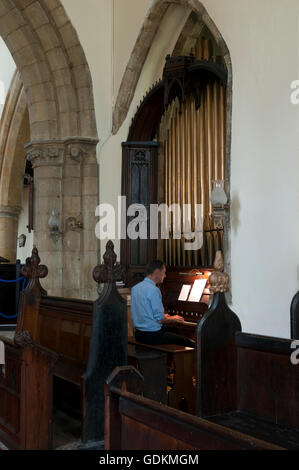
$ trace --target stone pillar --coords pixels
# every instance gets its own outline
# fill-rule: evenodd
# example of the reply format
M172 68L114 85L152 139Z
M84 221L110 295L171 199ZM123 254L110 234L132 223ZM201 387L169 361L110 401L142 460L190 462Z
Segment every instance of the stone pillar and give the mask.
M33 143L27 145L27 158L32 162L34 169L35 190L34 195L34 242L38 249L42 263L47 265L50 273L44 282L44 286L50 295L94 300L97 296L95 283L92 278L92 271L98 261L98 241L95 235L95 226L96 222L95 211L98 201L98 167L96 159L96 149L97 141L93 139L71 138L69 140ZM59 229L61 233L58 237L51 236L48 224L48 220L53 209L59 217Z
M38 142L26 145L27 155L27 159L32 163L34 170L34 217L33 221L34 235L34 244L37 246L42 263L48 267L49 272L49 276L44 280L43 287L47 290L49 295L63 296L63 263L62 250L63 242L62 237L56 239L51 236L48 225L48 221L52 210L55 210L60 220L60 230L63 218L63 210L62 187L64 156L64 147L63 142L54 141L52 142Z
M21 211L21 207L15 206L0 206L0 256L7 259L12 263L16 262L17 247L18 227L18 221L19 215Z
M97 141L92 139L75 138L66 141L63 187L65 230L63 251L64 259L64 297L94 300L98 297L96 284L93 280L92 273L98 261L99 242L95 234L95 228L97 220L94 213L99 202L99 189L98 166L96 156L96 149ZM74 218L77 223L74 230L70 228L70 218ZM72 269L67 268L72 265Z

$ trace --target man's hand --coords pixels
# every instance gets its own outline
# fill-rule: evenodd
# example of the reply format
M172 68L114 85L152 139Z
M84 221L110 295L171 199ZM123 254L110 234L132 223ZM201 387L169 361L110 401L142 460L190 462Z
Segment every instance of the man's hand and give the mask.
M177 321L184 322L184 318L182 316L176 315L174 316L173 316L170 318L174 321Z
M175 321L184 322L184 318L182 316L176 315L172 316L166 313L164 315L164 320L162 320L162 323L169 323Z

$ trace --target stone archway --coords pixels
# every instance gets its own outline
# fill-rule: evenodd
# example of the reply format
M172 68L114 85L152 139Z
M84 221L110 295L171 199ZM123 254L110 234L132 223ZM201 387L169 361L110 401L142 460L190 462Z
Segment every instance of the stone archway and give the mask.
M95 121L91 78L87 62L75 30L71 24L60 1L54 1L49 0L25 2L21 0L0 0L0 34L5 42L13 57L22 79L27 97L32 141L55 139L73 136L80 136L97 137Z
M189 54L191 48L190 41L192 42L192 34L197 35L204 26L206 26L214 38L227 69L228 75L227 90L226 123L226 172L228 197L230 197L231 149L232 94L232 66L230 54L227 46L220 32L201 2L198 0L155 0L145 20L138 37L123 77L120 87L113 113L113 134L117 133L124 122L126 118L136 90L138 82L146 62L149 53L152 52L151 47L157 34L159 34L159 28L169 8L177 5L184 8L187 15L185 24L182 29L174 48L173 53L177 55ZM230 243L230 219L228 218L225 225L224 238L224 252L225 256L226 270L230 272L230 262L231 256Z
M228 74L227 91L226 121L227 125L226 130L226 158L227 166L226 170L228 195L230 196L231 152L231 132L232 110L232 64L229 50L223 37L200 0L155 0L144 22L131 55L122 80L113 113L113 134L117 133L124 122L126 118L135 93L140 76L159 28L167 11L170 6L177 5L186 9L190 14L182 30L174 49L173 53L177 55L182 55L191 48L188 41L193 27L200 23L204 26L206 26L213 36L226 66ZM230 273L230 219L227 219L226 228L224 238L224 250L226 266L226 270Z
M49 266L49 276L45 282L49 294L73 297L90 298L94 290L90 272L97 261L98 244L94 232L96 220L94 214L98 201L98 173L96 157L97 134L93 98L92 83L88 65L77 35L62 5L60 0L36 0L28 2L21 0L0 0L0 33L15 61L19 75L18 79L22 90L19 95L20 101L7 99L7 116L12 115L14 120L1 121L1 143L4 143L6 137L17 133L17 122L21 120L24 104L28 110L30 129L30 140L26 146L26 156L32 163L35 171L34 240L39 249L42 261ZM10 152L7 146L1 154L2 160L0 179L2 188L11 188L17 176L13 169L20 166L20 158L24 166L25 156L17 152ZM62 236L57 240L50 236L48 225L49 215L54 208L60 217L60 229ZM17 220L19 207L11 205L4 189L0 194L0 218L6 206L9 214ZM80 223L75 230L70 230L66 222L70 217L80 218ZM11 237L15 238L15 230L8 227ZM16 79L11 90L16 97ZM16 210L11 215L11 206Z
M156 0L149 11L140 32L129 60L121 83L113 113L113 134L117 133L125 119L132 101L141 72L155 37L164 15L171 4L175 4L183 6L196 14L199 21L206 25L213 35L220 49L228 71L229 86L231 87L232 77L232 68L230 54L227 46L220 32L215 24L202 4L199 0Z
M16 71L13 77L3 112L0 130L0 165L1 169L0 178L0 244L1 256L10 260L10 262L15 262L16 258L16 250L18 226L18 219L21 208L21 200L22 182L24 175L24 150L20 148L19 144L24 145L30 138L28 113L26 97L21 79L19 73Z

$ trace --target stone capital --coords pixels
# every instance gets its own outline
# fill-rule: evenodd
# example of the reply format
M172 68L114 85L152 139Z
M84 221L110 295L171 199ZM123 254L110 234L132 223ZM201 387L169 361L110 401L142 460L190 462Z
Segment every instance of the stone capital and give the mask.
M31 142L25 146L26 153L26 157L32 164L34 169L41 166L58 166L63 164L64 158L64 145L63 141L41 141L39 142Z
M26 153L26 157L32 164L34 168L42 166L56 166L63 165L67 159L71 159L75 163L82 163L90 157L95 157L96 153L96 147L99 141L95 138L71 137L65 140L47 141L36 141L28 143L25 147Z
M90 138L76 137L72 137L72 138L65 140L66 154L67 158L69 158L74 162L80 163L89 157L96 156L96 147L98 143L98 139Z

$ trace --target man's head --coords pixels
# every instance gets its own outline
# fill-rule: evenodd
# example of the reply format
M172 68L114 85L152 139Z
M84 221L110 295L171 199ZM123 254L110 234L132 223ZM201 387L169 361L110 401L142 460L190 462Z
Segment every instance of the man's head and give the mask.
M155 284L159 284L163 282L163 281L166 276L166 266L164 262L159 260L153 260L147 265L146 270L146 274Z

